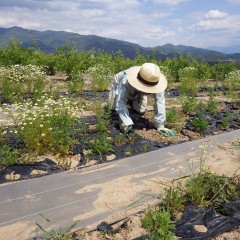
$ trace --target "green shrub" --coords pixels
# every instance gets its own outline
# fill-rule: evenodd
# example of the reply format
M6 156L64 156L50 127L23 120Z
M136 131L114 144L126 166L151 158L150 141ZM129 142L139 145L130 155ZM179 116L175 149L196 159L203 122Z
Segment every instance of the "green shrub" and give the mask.
M44 154L49 153L56 154L59 156L63 156L71 154L71 148L76 141L74 139L73 127L76 122L76 118L74 114L75 106L71 100L63 97L57 100L47 96L43 95L41 99L39 99L37 103L34 103L30 100L24 101L23 103L10 106L5 110L13 118L15 129L14 131L24 142L28 151L38 154Z
M194 117L192 121L192 125L194 126L195 130L200 132L204 130L207 130L209 127L210 126L208 122L204 117L202 114L200 116Z
M212 91L210 94L210 97L207 104L207 110L214 116L216 116L217 112L217 102L214 98Z
M215 207L219 212L224 211L223 204L228 201L239 199L240 197L239 187L237 183L234 182L234 178L231 178L223 176L219 176L210 172L209 170L204 170L193 176L188 180L186 187L186 201L189 201L197 205L202 207L211 205Z
M100 158L101 161L102 159L102 155L107 153L113 151L112 144L112 140L104 133L98 133L95 138L91 140L87 141L87 142L90 147L95 153L99 154Z
M32 94L32 97L35 99L39 98L42 94L42 92L46 89L45 78L45 73L43 72L43 68L37 66L31 65L25 65L27 66L19 65L12 65L11 67L5 68L0 68L0 84L1 86L0 93L5 101L11 101L13 102L18 101L22 101L24 96L27 94Z
M168 111L167 110L166 119L166 123L169 128L172 128L179 132L181 131L183 127L184 115L174 107L172 108Z
M157 208L153 210L152 209L148 210L143 220L143 227L146 229L148 237L149 240L153 240L157 239L168 240L174 239L174 235L172 231L173 231L175 227L175 223L171 220L171 216L170 213L158 208Z
M182 95L194 96L198 93L199 89L197 80L196 79L196 72L195 68L190 67L186 67L186 68L179 70L180 82L180 83L179 87Z
M91 85L93 90L96 91L104 91L108 90L112 79L112 75L113 75L111 71L108 67L107 65L104 65L100 63L98 64L95 65L95 66L88 69L88 72L91 76L92 80Z
M193 96L187 96L187 98L185 99L180 100L182 101L182 106L183 112L187 114L190 113L195 112L197 107L197 99Z
M234 70L236 71L232 71L226 75L225 80L223 82L223 86L224 86L228 89L227 93L228 97L229 97L235 102L240 102L239 97L238 91L240 91L240 70Z
M69 81L68 86L68 91L71 93L78 92L82 92L84 89L84 82L83 75L79 70L75 70L75 69L71 72Z

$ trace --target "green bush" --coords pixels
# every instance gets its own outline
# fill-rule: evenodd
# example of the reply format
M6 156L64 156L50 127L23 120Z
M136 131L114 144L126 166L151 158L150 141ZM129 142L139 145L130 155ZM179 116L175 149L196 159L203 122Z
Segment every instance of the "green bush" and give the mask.
M1 84L0 93L4 100L14 102L22 101L26 94L32 94L33 99L38 99L46 88L45 79L46 76L42 68L34 65L13 65L7 68L0 68L0 86Z
M224 211L223 206L224 203L231 200L236 200L240 198L240 194L239 189L237 183L234 182L234 178L230 178L223 176L219 176L214 174L207 170L202 170L198 174L194 176L189 179L186 186L187 190L186 195L186 201L189 201L197 205L202 207L211 205L215 207L220 212Z
M71 154L71 150L75 142L74 138L73 127L76 122L76 118L74 114L75 106L71 100L63 97L57 100L45 95L35 103L30 100L24 101L23 103L10 106L6 110L13 119L15 128L14 132L22 139L25 144L28 151L33 152L39 155L48 153L55 154L59 156L63 156Z
M94 91L105 91L109 89L110 83L111 83L113 74L112 73L108 66L101 64L96 64L95 66L88 69L88 73L90 74L92 80L91 81L91 87L93 90Z
M179 87L182 95L194 96L198 93L199 89L197 79L196 81L197 73L197 72L195 68L191 67L186 67L184 68L179 70L179 75L180 83Z
M0 146L0 168L1 170L1 165L4 166L9 166L14 164L18 162L20 155L19 150L15 148L11 147L7 145L2 145L4 146Z
M143 227L146 229L148 237L149 240L157 240L155 239L169 240L174 239L174 235L173 231L175 227L175 223L171 220L171 216L170 213L158 208L157 208L153 210L152 209L148 210L143 220Z
M187 96L187 98L185 98L181 99L182 104L182 108L183 112L187 114L190 113L195 112L197 107L197 99L193 96Z

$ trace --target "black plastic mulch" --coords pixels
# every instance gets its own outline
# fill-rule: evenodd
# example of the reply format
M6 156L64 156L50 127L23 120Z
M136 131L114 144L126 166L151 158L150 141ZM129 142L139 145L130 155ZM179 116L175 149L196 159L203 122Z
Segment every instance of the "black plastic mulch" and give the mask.
M225 215L221 215L216 212L213 207L206 208L202 208L191 205L187 206L181 219L176 222L176 228L175 232L176 236L180 237L180 239L187 240L209 240L223 233L228 232L237 228L240 226L240 200L235 200L237 201L233 201L225 203L224 208L226 213ZM197 230L193 227L197 225L203 225L206 229L206 231L201 232Z

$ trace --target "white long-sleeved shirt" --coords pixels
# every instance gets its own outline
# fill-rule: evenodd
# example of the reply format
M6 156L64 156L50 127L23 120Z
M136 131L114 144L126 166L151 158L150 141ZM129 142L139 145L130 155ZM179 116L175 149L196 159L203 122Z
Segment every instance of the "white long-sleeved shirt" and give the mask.
M147 96L137 90L128 83L128 73L132 71L136 67L132 67L119 73L115 75L109 95L109 100L112 104L112 108L116 110L122 122L126 126L133 125L133 122L129 115L129 110L128 112L127 104L128 100L138 99L144 109L146 109L147 105ZM154 110L154 126L157 128L164 125L166 119L165 104L165 100L164 91L156 94L153 94L155 102L153 106Z

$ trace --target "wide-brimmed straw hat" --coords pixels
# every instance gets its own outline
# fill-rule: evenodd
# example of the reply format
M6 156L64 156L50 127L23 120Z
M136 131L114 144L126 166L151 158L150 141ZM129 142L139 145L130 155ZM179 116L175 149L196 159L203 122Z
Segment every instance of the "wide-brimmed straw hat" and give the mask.
M162 74L159 68L156 64L150 63L145 63L141 66L139 66L133 69L128 75L128 80L129 84L138 90L145 93L156 93L161 92L165 90L167 86L167 81L166 77Z

